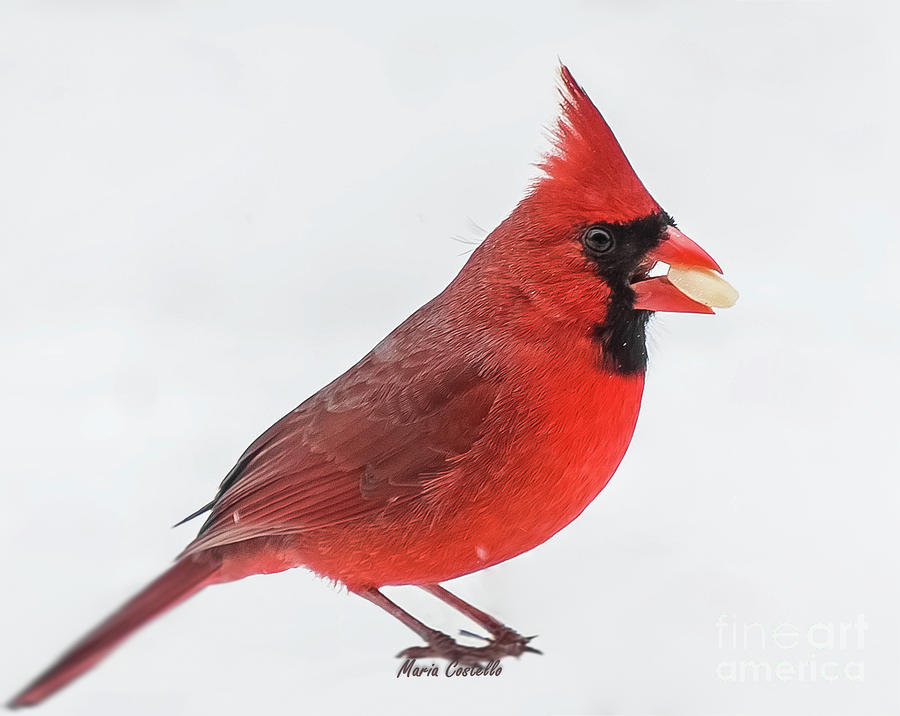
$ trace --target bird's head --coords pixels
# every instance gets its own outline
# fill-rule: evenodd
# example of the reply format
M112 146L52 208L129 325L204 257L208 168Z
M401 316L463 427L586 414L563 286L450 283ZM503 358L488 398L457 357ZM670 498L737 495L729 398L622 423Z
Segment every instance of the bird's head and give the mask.
M565 66L561 67L562 112L555 129L553 149L540 166L543 172L528 195L487 240L493 250L507 255L510 280L516 281L544 315L587 333L602 345L602 354L610 369L623 373L642 372L646 366L645 325L654 310L712 314L712 307L730 307L738 295L721 277L721 269L706 251L677 229L671 217L659 206L640 181L603 117ZM668 276L649 277L649 272L659 262L670 265Z

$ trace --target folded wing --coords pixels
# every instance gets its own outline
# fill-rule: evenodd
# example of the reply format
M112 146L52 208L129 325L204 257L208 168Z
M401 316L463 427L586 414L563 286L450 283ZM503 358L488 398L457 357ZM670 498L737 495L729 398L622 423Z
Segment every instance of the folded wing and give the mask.
M293 534L348 522L374 519L391 505L413 503L451 486L453 464L484 435L487 417L497 399L497 386L470 365L435 365L425 351L405 356L401 362L380 360L374 353L272 426L250 446L222 483L198 538L186 549L188 553L258 537Z

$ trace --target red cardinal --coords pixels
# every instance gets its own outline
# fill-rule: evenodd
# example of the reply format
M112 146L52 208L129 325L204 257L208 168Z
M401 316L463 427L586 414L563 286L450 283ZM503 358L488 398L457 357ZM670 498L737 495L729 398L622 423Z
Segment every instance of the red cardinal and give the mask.
M12 708L39 703L98 662L140 626L209 585L301 566L334 580L398 618L427 644L405 650L401 655L443 657L471 663L534 651L526 638L442 588L438 583L502 562L540 545L580 514L609 481L627 449L638 417L646 366L645 327L653 310L711 313L710 305L729 305L733 297L710 256L678 230L638 179L602 116L566 68L562 66L562 109L553 150L542 165L543 175L510 215L484 240L448 287L407 319L352 368L289 413L255 440L225 477L214 499L191 517L210 511L198 534L168 570L88 634L10 702ZM415 585L432 593L481 625L492 636L483 647L464 646L425 625L380 594L381 585ZM671 265L670 277L647 278L648 272L659 261Z

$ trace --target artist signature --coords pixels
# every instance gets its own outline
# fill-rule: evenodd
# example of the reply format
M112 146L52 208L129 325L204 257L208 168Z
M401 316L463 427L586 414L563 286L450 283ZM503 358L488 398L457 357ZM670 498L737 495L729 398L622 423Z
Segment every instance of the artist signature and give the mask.
M446 677L501 676L502 670L499 660L492 660L483 665L461 665L455 660L450 662L442 672L435 663L431 663L427 665L418 665L415 658L407 658L401 665L396 675L397 679L402 676L411 677L438 677L442 673Z

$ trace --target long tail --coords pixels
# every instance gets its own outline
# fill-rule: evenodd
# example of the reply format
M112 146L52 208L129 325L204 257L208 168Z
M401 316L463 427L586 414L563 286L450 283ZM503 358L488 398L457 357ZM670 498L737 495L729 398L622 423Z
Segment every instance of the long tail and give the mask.
M80 640L7 704L11 708L35 705L52 695L93 666L135 631L155 617L191 596L208 584L216 581L215 576L220 564L206 554L203 560L188 556L180 559L170 568Z

